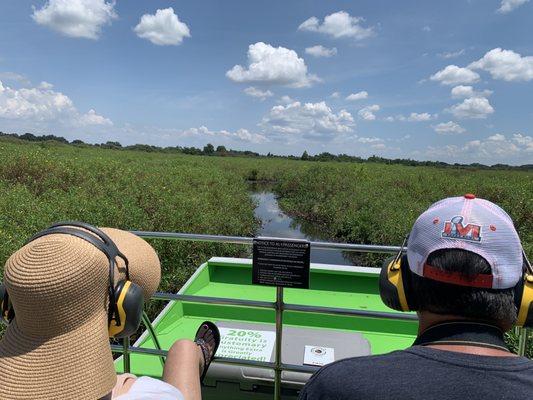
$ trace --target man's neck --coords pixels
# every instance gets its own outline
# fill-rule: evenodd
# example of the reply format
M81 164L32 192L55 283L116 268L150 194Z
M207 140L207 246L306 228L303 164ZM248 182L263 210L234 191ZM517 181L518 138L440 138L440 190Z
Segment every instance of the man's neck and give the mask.
M441 350L477 355L488 356L503 357L516 356L516 355L507 351L491 348L475 346L444 344L429 344L425 347L429 347ZM436 314L429 312L424 311L418 312L419 320L419 326L418 333L419 335L430 327L447 322L454 321L469 321L465 318L451 315L444 315ZM504 332L504 327L496 326Z

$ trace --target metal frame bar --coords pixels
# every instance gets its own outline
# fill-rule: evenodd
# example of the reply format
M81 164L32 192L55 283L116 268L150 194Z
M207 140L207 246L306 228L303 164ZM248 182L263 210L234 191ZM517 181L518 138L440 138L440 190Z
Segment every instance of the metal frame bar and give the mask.
M274 399L277 400L281 399L281 375L283 370L281 366L282 362L281 353L282 353L283 319L284 303L283 298L284 292L284 288L277 286L276 289L276 299L275 308L276 312L275 325L276 338L275 345L275 360L274 367L275 377L274 384L275 382L274 393Z
M264 368L275 369L275 362L269 362L249 360L243 360L231 358L218 357L212 362L215 363L228 364L260 368ZM166 357L169 351L146 348L132 346L128 349L130 353L153 356ZM287 364L281 363L280 365L282 370L286 371L304 373L314 373L321 367L315 366L304 366L292 364ZM116 345L111 345L111 352L123 354L124 350L123 346L114 344Z
M151 336L155 346L158 350L162 350L159 340L151 322L146 312L143 309L142 316L142 320L146 328L149 332L150 336ZM165 363L165 357L160 355L160 359L162 367L164 367Z
M312 312L337 315L356 316L375 318L402 320L416 320L419 318L414 314L410 314L350 309L330 307L312 306L293 304L287 304L283 303L283 309L287 311L308 312ZM176 294L161 292L156 292L151 299L158 300L170 300L188 302L199 302L209 304L229 305L261 308L276 309L278 302L273 302L249 300L214 297Z
M145 239L170 239L188 241L210 242L236 244L253 245L253 237L244 237L217 235L197 234L170 232L133 231L130 232ZM316 241L310 243L312 248L326 250L338 250L359 252L382 253L396 253L402 249L401 246L392 246L372 245L360 244L340 243Z
M527 344L528 329L526 328L518 328L518 347L517 351L518 355L523 356L525 356Z

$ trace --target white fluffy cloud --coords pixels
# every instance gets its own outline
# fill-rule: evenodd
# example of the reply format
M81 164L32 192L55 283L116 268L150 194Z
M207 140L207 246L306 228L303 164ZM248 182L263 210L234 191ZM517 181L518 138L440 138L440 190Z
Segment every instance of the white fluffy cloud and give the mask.
M4 72L0 72L0 80L11 82L16 82L22 85L28 86L32 83L28 80L26 76L13 72L6 71Z
M461 145L448 145L441 147L428 147L426 155L445 161L470 163L475 162L484 162L488 164L504 163L509 164L518 164L524 162L530 162L533 151L533 138L518 133L509 138L502 134L496 134L488 137L482 140L473 140Z
M368 106L367 106L359 110L358 113L359 117L364 120L368 121L372 121L376 119L375 112L379 111L380 110L380 106L376 104Z
M455 58L465 54L466 50L464 49L459 50L454 52L447 52L439 53L438 56L445 59Z
M502 0L500 6L500 8L496 11L503 14L511 12L511 11L520 6L528 2L530 0Z
M140 21L134 28L135 33L141 38L146 39L157 45L180 45L185 37L191 37L189 28L186 24L180 21L173 8L170 7L165 9L158 9L154 15L150 14L145 14L141 17Z
M452 97L455 98L463 98L474 97L474 90L472 86L459 85L452 88L451 93Z
M191 128L181 132L179 132L177 136L186 137L195 137L193 136L208 138L225 138L243 141L253 143L263 143L269 141L264 135L256 133L251 132L246 129L240 129L236 131L231 132L226 130L212 131L205 126L201 126L198 128Z
M368 145L373 149L382 150L386 148L386 146L383 139L375 137L359 137L355 140L359 143L363 144Z
M53 88L53 84L50 83L45 81L43 81L39 84L38 88L43 89L51 89Z
M473 98L468 98L457 104L451 107L449 111L457 118L470 119L483 119L494 112L494 108L492 106L489 102L487 98L479 97L471 97Z
M287 95L283 95L283 96L279 98L278 103L283 104L290 104L295 102L296 100Z
M355 101L364 99L368 98L368 93L365 91L359 91L361 92L353 93L351 94L346 97L346 100L351 101Z
M447 121L449 122L441 123L438 124L432 127L438 134L446 135L447 134L460 134L465 132L466 130L458 124L457 123L452 121Z
M479 74L467 68L459 67L455 65L448 65L448 66L434 74L429 78L433 81L437 81L445 85L452 85L467 84L476 82L480 79Z
M75 107L71 99L63 93L52 90L52 86L48 84L32 88L25 88L17 89L5 86L0 81L0 118L15 120L24 120L36 122L43 122L54 121L68 126L112 125L111 120L99 115L92 108L88 113L84 114L80 113Z
M431 114L426 112L422 113L411 112L409 116L405 116L401 114L395 115L397 116L389 116L385 118L384 119L384 120L390 122L399 121L418 122L429 121L438 117L438 114Z
M262 90L255 87L248 87L243 90L246 95L257 98L263 101L264 100L269 97L273 97L273 93L269 90Z
M328 58L333 56L337 54L337 48L334 47L330 49L325 47L321 45L314 45L316 46L309 47L305 49L306 54L313 55L311 56L318 57L324 57Z
M344 11L340 11L326 16L321 24L316 16L311 17L302 23L297 30L318 32L337 38L351 38L355 40L361 40L374 35L374 31L372 27L366 28L361 25L364 20L364 18L352 16L348 13Z
M533 137L524 135L523 135L519 133L513 135L513 139L512 140L520 146L523 146L526 152L531 153L533 153Z
M110 23L114 19L118 17L114 10L115 2L107 2L104 0L50 0L40 9L34 8L32 18L40 25L46 26L67 36L94 39L98 39L103 26Z
M294 102L290 104L274 106L270 111L263 119L261 125L277 132L288 134L317 134L326 135L347 133L352 132L355 125L352 115L347 111L343 109L336 113L323 101L316 103L306 103Z
M493 79L498 79L506 81L529 81L533 79L533 56L523 56L511 50L506 50L499 48L495 48L486 53L482 58L470 64L467 68L484 70L490 73Z
M236 64L233 68L226 72L226 76L233 81L241 83L253 82L285 85L291 87L307 87L320 80L314 75L308 74L307 67L303 59L299 57L295 51L282 47L275 48L269 44L258 42L249 46L248 53L248 67L244 67Z
M335 91L337 92L333 92L330 96L332 98L339 98L341 94L339 93L341 92Z
M506 137L502 134L495 134L493 135L488 137L488 140L493 141L505 141L506 139Z
M451 91L452 98L460 99L464 98L475 97L489 97L493 92L489 90L484 90L480 92L473 90L475 89L471 86L458 85L460 86L453 87Z
M436 117L436 115L430 114L426 112L424 113L420 113L412 112L407 118L408 121L413 122L429 121Z
M99 125L108 126L113 125L111 120L102 116L97 114L94 109L90 109L86 114L83 114L79 116L79 125L83 126L92 125Z

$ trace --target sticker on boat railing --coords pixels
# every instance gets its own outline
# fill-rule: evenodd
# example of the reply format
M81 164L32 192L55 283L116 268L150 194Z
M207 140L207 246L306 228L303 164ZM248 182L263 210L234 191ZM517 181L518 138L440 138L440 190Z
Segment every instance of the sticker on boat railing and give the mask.
M319 366L323 366L330 363L334 361L334 348L325 347L319 346L314 346L306 345L304 355L304 364L307 365Z
M233 329L220 327L219 329L221 336L221 342L216 354L217 357L221 357L270 362L275 342L275 332L271 331L267 331L243 329Z

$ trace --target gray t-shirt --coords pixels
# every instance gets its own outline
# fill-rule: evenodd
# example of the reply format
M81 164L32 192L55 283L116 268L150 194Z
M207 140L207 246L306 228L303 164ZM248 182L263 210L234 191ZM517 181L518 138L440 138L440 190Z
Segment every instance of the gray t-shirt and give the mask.
M384 399L413 400L427 399L438 400L460 400L471 399L496 400L526 399L533 397L533 361L523 357L499 357L481 356L447 351L421 346L414 346L408 349L381 355L344 359L326 366L313 375L300 394L300 400L380 400Z

